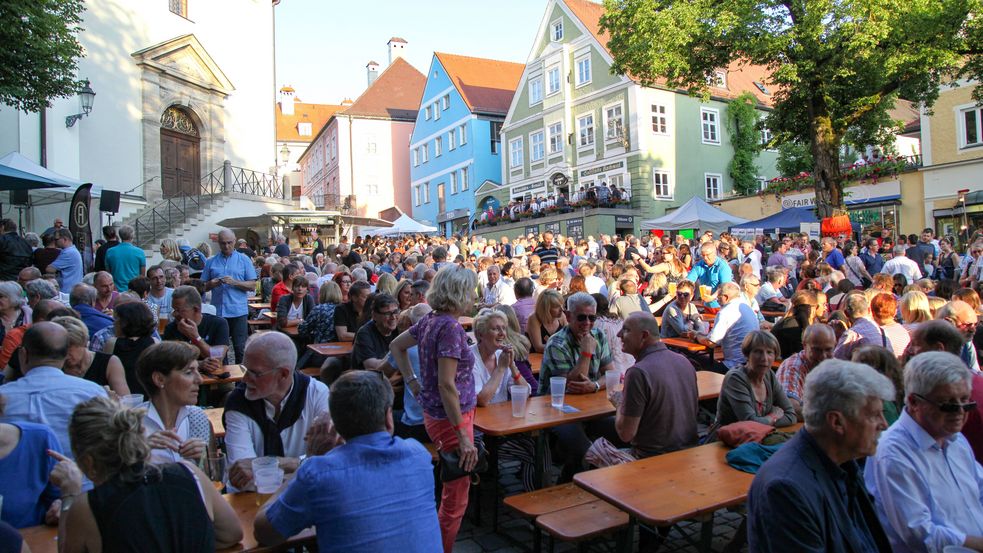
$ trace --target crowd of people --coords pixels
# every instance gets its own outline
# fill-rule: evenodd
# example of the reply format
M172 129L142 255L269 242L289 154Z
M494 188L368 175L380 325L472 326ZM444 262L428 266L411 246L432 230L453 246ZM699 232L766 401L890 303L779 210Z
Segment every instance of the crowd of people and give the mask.
M587 187L582 186L571 193L569 199L564 192L559 191L545 195L531 195L521 200L512 200L498 207L490 205L481 212L475 221L476 225L495 223L500 221L511 222L530 217L536 218L559 213L567 213L579 208L614 207L630 205L631 197L629 189L602 181L597 184L592 184Z
M598 464L597 450L615 451L625 461L696 447L730 425L749 421L778 429L803 421L805 426L761 466L750 490L746 534L752 551L940 551L949 544L983 551L983 406L981 299L983 283L983 237L975 236L962 253L929 229L905 239L789 236L740 239L728 233L681 236L602 236L576 240L549 233L488 240L477 237L362 237L329 244L315 236L309 250L292 249L282 236L263 249L224 230L217 233L217 250L165 240L156 265L134 244L132 227L105 227L94 268L85 267L69 231L56 225L33 244L5 219L0 244L0 461L1 543L18 543L15 528L58 524L61 551L139 550L151 538L164 551L205 551L239 542L243 533L236 515L208 480L207 461L224 450L228 466L222 485L231 492L255 489L254 460L272 457L287 481L257 513L254 532L261 544L276 544L313 525L322 551L380 550L390 545L411 551L452 551L468 503L471 471L481 465L491 438L475 431L475 409L509 400L511 392L550 395L551 377L566 377L565 394L606 394L606 373L621 372L624 390L609 395L615 415L550 428L545 467L559 466L558 483ZM243 367L241 384L213 387L206 402L224 408L225 446L219 446L199 402L203 376L221 376L231 363ZM525 489L537 488L535 439L521 434L496 441L498 458L517 460ZM444 481L436 502L430 455L419 442L433 442L461 473ZM698 401L697 369L725 374L716 406ZM321 357L306 345L350 341L350 357ZM249 333L249 326L264 310L275 314L272 330ZM670 338L705 347L710 355L675 349ZM531 355L543 354L539 374L532 368Z

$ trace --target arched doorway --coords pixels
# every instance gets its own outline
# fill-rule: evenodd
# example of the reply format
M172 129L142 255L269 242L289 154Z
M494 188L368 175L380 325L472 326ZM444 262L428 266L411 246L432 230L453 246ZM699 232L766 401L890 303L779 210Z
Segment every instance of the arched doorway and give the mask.
M168 107L161 117L160 137L161 153L161 182L163 197L168 198L179 196L198 195L200 191L200 134L190 115L179 107Z

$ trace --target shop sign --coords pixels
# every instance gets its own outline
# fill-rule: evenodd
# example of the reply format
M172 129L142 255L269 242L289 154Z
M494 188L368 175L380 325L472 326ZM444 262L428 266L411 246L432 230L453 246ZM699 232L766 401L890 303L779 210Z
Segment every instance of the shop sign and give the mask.
M554 234L560 234L560 225L559 221L553 221L555 222L546 223L544 232L551 232Z
M612 163L601 166L583 170L580 172L580 176L584 177L598 174L603 173L617 169L620 169L624 167L624 161L620 161L618 162Z
M845 200L848 205L854 205L868 201L872 199L901 195L900 181L887 181L882 183L852 186L844 189ZM815 207L815 193L808 193L787 195L782 197L782 209L787 209L795 207Z
M573 219L567 221L567 236L576 240L583 239L583 218Z
M537 225L533 225L531 226L526 226L524 232L525 236L532 235L537 235L539 232L539 226Z
M533 191L545 190L545 182L541 181L540 182L532 183L515 187L511 189L511 194L513 197L522 194Z
M615 225L619 226L633 225L634 216L616 215L615 218Z
M550 178L550 183L555 187L563 187L567 185L569 181L568 177L562 173L557 172L553 174Z

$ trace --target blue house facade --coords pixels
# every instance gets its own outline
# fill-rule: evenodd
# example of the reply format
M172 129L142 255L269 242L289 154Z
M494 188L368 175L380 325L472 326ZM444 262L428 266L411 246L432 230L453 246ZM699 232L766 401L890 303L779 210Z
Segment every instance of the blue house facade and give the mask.
M440 53L435 53L429 71L414 129L410 141L410 179L413 218L424 223L437 226L441 234L448 236L466 229L473 214L475 189L490 180L497 185L502 182L500 131L524 66L516 63Z

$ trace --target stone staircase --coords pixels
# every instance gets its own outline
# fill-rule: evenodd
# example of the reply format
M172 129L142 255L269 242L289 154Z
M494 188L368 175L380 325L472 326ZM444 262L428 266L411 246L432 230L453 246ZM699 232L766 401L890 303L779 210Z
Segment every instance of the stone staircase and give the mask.
M158 251L160 242L165 239L180 240L190 234L201 234L193 231L214 213L225 207L230 200L220 194L198 196L187 196L158 200L136 213L125 218L121 223L133 226L136 231L134 244L143 249L151 257Z

